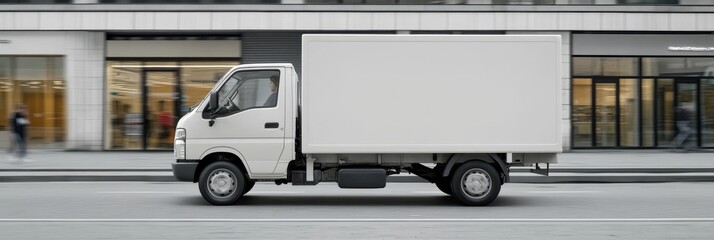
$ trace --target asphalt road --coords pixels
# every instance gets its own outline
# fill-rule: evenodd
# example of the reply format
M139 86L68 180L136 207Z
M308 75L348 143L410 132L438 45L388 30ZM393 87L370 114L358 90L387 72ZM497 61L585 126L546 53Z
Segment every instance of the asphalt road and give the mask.
M219 207L207 204L201 197L195 184L185 183L85 182L44 183L0 183L0 239L199 239L240 238L257 239L325 238L330 239L357 238L381 239L402 238L425 238L474 239L478 238L511 239L714 239L714 183L586 184L506 184L497 200L488 207L465 207L427 183L391 183L384 189L368 190L340 189L334 184L322 183L315 187L277 186L271 183L260 183L236 205Z

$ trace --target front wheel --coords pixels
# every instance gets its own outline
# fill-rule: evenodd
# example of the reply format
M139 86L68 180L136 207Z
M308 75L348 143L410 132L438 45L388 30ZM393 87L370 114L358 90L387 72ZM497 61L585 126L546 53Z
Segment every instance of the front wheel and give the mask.
M215 162L207 166L201 173L199 179L199 189L205 200L214 205L229 205L235 203L244 193L246 185L246 180L243 173L234 164L227 162Z
M487 163L479 161L470 161L472 162L467 162L458 167L451 178L450 185L451 185L452 195L465 205L474 206L484 206L490 204L499 194L502 181L499 174L493 166Z

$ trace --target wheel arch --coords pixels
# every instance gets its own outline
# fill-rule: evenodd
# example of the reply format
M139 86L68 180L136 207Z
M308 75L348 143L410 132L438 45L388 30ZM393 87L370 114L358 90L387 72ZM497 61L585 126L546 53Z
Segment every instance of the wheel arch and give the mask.
M206 167L212 163L222 161L229 162L233 164L242 171L246 178L250 179L250 172L248 166L245 164L243 159L239 157L239 155L230 151L212 151L212 152L202 157L197 166L194 174L193 181L194 183L198 182L201 173Z
M450 157L441 174L442 177L448 177L453 174L453 171L458 168L458 166L466 162L473 161L480 161L485 162L493 166L500 174L502 179L502 183L506 183L510 180L509 173L509 168L504 159L499 156L499 154L493 153L461 153L457 154L454 154Z

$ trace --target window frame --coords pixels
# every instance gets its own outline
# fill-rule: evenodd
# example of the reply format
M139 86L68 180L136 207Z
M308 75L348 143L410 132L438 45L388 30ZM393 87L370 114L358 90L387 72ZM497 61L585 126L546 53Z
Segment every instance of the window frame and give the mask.
M226 103L229 101L233 102L234 95L235 97L240 89L246 82L251 81L251 79L245 80L241 80L238 78L234 77L236 74L250 72L272 72L273 74L278 76L278 85L276 90L277 98L275 106L255 106L244 109L238 109L238 111L233 111L224 113L214 110L209 110L209 104L206 104L203 109L203 118L206 119L227 117L250 110L259 109L265 109L276 108L279 106L280 94L280 84L283 73L280 69L269 69L253 69L237 70L230 73L225 81L220 82L220 87L218 87L209 94L217 93L216 94L220 93L224 86L233 79L238 79L239 82L227 93L229 95L224 99L220 99L221 95L217 95L219 109L224 109Z

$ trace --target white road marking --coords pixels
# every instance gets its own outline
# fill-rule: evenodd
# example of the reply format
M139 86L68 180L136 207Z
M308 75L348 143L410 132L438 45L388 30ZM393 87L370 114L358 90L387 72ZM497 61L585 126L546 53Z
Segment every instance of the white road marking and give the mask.
M448 219L417 219L413 218L401 219L374 218L370 219L325 219L321 218L311 219L204 219L200 218L192 219L187 219L0 219L0 223L21 222L473 222L496 223L505 223L509 222L520 223L541 223L545 222L558 223L593 223L598 222L603 223L612 222L651 223L692 222L699 222L714 223L714 218L589 218L550 218L541 219L527 218L500 218L490 219L486 218L476 219L471 219L467 218L463 219L450 218Z
M59 184L77 184L100 185L115 185L120 183L123 184L130 184L145 185L149 184L154 185L152 184L171 185L186 185L186 182L148 182L126 181L107 181L103 182L91 181L69 181L71 182L63 181L58 181L54 182L50 181L51 182L0 182L0 185L36 185Z
M525 191L526 193L530 193L547 194L563 194L576 193L574 194L583 193L599 193L602 191Z
M183 194L186 192L170 191L100 191L96 193L105 194Z

